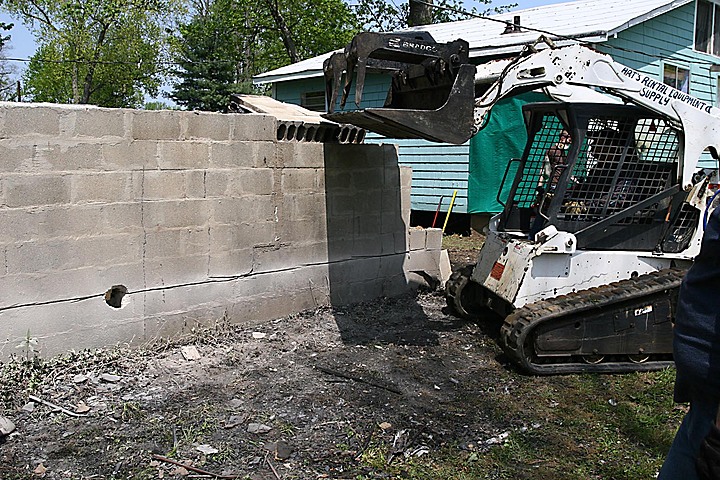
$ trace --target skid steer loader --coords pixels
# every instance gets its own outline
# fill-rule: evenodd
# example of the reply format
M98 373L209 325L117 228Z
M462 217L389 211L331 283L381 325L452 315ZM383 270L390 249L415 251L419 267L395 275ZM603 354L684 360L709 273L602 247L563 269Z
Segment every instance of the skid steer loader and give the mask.
M357 36L344 52L333 54L325 64L329 120L351 124L394 138L417 138L457 144L465 142L481 129L490 110L500 98L540 88L555 101L524 105L523 111L528 139L521 159L487 158L507 165L498 198L504 210L491 219L477 262L455 273L445 288L448 303L460 316L476 318L489 309L504 317L500 341L507 355L525 371L535 374L648 371L672 365L672 324L680 281L699 249L708 202L708 177L696 174L699 158L708 149L716 160L720 142L720 110L613 60L610 56L580 45L557 47L542 37L506 65L496 82L481 95L476 95L475 66L468 62L468 43L461 41L438 45L429 34L364 34ZM367 72L380 72L392 77L384 107L343 112L354 80L357 105L361 98Z

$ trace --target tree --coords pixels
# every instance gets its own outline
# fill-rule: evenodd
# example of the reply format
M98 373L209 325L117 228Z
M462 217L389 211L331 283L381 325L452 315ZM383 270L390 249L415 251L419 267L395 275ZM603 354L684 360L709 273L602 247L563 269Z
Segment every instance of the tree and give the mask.
M489 7L493 0L476 0L474 2L488 7L481 11L475 5L468 10L461 0L409 0L398 7L396 2L389 3L385 0L358 0L353 6L353 10L358 19L359 24L366 30L371 31L389 32L403 29L413 25L442 23L465 19L473 15L486 15L492 13L502 13L518 5L514 4L497 7ZM411 18L409 2L414 2L420 13L418 18Z
M170 11L177 11L178 4L173 0L71 0L60 2L53 0L5 0L3 4L7 11L22 18L38 40L39 49L32 57L24 78L27 93L36 101L90 104L111 107L132 107L142 105L144 94L155 95L161 83L165 25L171 20Z
M195 11L190 21L180 26L179 35L174 44L175 60L179 68L171 97L179 104L191 109L222 111L227 107L230 93L253 93L252 76L262 72L339 48L347 44L357 31L355 18L349 8L340 0L206 0L195 5Z
M0 100L9 100L17 97L15 93L15 88L10 79L11 67L4 61L0 60ZM10 35L4 35L0 34L0 57L4 58L6 56L7 42L11 39ZM0 31L8 31L13 28L14 24L8 23L0 22Z
M230 93L248 93L250 89L250 77L243 65L252 60L245 55L250 54L249 46L256 37L243 20L248 17L245 12L233 7L234 0L217 0L211 4L204 4L203 10L197 12L188 23L180 25L179 30L180 35L175 44L175 60L179 69L175 74L178 79L170 96L176 103L192 110L225 111L228 104Z

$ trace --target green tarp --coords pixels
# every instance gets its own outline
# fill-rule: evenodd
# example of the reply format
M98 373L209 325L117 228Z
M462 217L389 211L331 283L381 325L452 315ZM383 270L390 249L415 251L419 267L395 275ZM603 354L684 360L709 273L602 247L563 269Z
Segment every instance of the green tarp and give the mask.
M521 157L527 140L527 136L522 114L522 106L527 103L549 101L548 97L539 93L531 92L500 100L492 109L487 126L470 140L469 170L468 179L468 213L498 213L503 209L496 199L508 162L512 159ZM506 188L511 187L513 170L511 170L505 183Z

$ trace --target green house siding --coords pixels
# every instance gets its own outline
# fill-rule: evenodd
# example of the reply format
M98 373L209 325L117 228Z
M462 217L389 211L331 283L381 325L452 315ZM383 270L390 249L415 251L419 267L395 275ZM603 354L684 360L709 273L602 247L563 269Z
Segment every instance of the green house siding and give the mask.
M390 139L368 132L365 143L392 143L398 145L399 164L412 167L411 202L411 209L421 211L435 211L441 203L441 211L447 211L453 193L457 191L453 211L457 213L467 213L469 153L469 143L460 146L436 143L422 140ZM324 83L321 77L276 83L274 97L280 101L301 105L302 93L324 91ZM381 107L384 103L389 86L389 77L378 75L368 75L362 97L361 108ZM353 85L346 104L346 108L354 108L355 90Z
M720 58L693 49L695 4L691 3L623 31L605 43L597 45L597 49L612 56L617 61L662 81L664 64L680 67L690 71L690 94L712 105L718 105L717 79L718 73L710 71L710 65L720 63ZM708 153L701 157L699 167L710 168L717 168L717 163Z

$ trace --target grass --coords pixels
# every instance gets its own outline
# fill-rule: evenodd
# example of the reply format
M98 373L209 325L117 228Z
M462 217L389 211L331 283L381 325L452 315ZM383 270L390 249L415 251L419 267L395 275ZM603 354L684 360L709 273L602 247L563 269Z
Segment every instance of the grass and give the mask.
M455 234L453 235L447 235L443 236L442 245L442 249L453 250L480 250L485 240L485 236L476 233L471 236L463 236Z
M387 466L388 445L374 444L363 456L362 462L367 467L389 473L393 478L427 480L441 478L452 480L483 479L582 480L594 479L641 480L655 478L683 414L672 402L673 369L658 372L621 375L587 375L552 378L539 378L527 383L512 395L496 395L493 399L493 417L519 419L526 425L537 426L513 431L504 444L476 451L462 451L455 445L449 445L420 458L402 458ZM469 400L468 409L481 408Z

